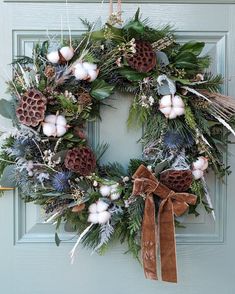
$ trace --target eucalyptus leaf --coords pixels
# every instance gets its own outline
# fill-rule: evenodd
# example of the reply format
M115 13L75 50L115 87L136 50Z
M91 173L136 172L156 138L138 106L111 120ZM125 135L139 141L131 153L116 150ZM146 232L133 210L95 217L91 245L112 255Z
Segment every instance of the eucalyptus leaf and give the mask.
M15 120L16 117L14 104L13 101L10 101L5 99L1 99L0 102L0 115L1 115L6 118Z
M61 242L60 238L59 237L57 232L55 232L55 241L57 247L58 245L58 248Z
M90 93L92 97L93 97L98 100L102 100L109 97L112 94L114 87L113 85L110 85L103 80L95 80L92 84L92 88Z
M3 171L2 176L0 180L0 185L3 186L11 188L15 188L16 187L15 172L16 174L15 165L13 164L6 166L4 170Z
M159 64L161 67L165 67L165 66L169 65L169 60L166 54L167 53L165 53L161 51L157 51L156 54L158 66Z

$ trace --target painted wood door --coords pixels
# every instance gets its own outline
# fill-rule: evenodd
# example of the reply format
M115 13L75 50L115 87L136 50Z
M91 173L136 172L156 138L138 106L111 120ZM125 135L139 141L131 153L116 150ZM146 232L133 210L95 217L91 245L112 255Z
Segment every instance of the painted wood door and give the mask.
M61 238L67 240L59 248L54 245L53 225L44 224L40 210L34 205L24 205L16 194L9 192L0 200L0 293L11 294L49 294L80 293L89 294L93 293L134 294L144 293L183 294L215 294L220 293L235 294L235 251L235 236L234 232L235 214L234 180L235 176L235 149L232 144L228 146L228 154L224 157L232 167L233 173L227 180L227 187L211 175L209 179L211 192L216 215L216 221L202 211L200 217L184 219L188 227L177 231L177 245L179 276L179 284L171 284L145 280L141 266L130 255L123 254L126 248L115 243L106 256L90 255L89 251L81 249L75 264L71 266L68 254L73 245L73 233L65 233L61 228ZM175 28L181 42L192 39L206 41L206 50L214 59L212 70L223 74L225 78L224 91L235 96L235 6L227 0L216 4L204 4L204 1L178 1L182 3L177 5L177 0L161 1L135 1L129 1L123 3L124 19L132 16L139 5L144 16L149 18L153 25L171 23ZM0 52L0 97L6 97L4 80L8 79L11 74L10 63L14 55L29 54L35 41L42 40L47 36L60 35L61 19L63 19L63 29L67 30L66 23L66 5L59 1L9 0L4 2L0 0L0 35L1 39ZM127 131L125 123L131 97L116 95L111 102L118 109L103 110L103 122L95 125L91 134L95 141L107 141L110 145L105 161L119 161L125 164L129 158L140 154L141 148L136 142L141 132ZM78 18L86 18L92 22L100 16L105 20L108 10L107 2L102 5L99 1L74 1L68 7L69 21L73 36L79 35L84 29ZM6 131L10 126L10 122L0 117L0 131Z

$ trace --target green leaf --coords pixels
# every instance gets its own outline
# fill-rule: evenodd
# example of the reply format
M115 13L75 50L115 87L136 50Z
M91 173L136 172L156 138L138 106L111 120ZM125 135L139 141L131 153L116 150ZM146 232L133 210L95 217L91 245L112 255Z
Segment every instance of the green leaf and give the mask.
M193 53L189 52L180 52L175 58L174 63L175 67L180 68L189 69L193 69L198 68L197 62L197 58L196 57Z
M58 248L61 242L60 238L59 237L57 232L55 232L55 241L57 247L58 245Z
M0 115L1 115L6 118L10 119L14 119L16 118L15 109L13 101L5 100L7 99L1 99L0 102Z
M101 31L96 31L91 33L90 37L91 39L96 41L103 40L105 39L104 32L103 30L99 30Z
M144 79L147 75L146 73L141 73L129 68L123 68L118 70L119 74L123 76L127 79L131 81L139 81Z
M195 55L198 56L202 51L205 45L205 43L203 42L199 42L191 41L186 43L180 48L180 50L178 51L182 52L186 52L184 51L190 52Z
M13 164L6 166L3 172L2 176L0 180L0 185L3 186L11 188L15 188L16 187L15 172L15 165Z
M92 83L92 89L90 93L92 97L93 97L98 100L101 100L107 98L112 94L114 87L113 85L110 85L103 80L97 80Z

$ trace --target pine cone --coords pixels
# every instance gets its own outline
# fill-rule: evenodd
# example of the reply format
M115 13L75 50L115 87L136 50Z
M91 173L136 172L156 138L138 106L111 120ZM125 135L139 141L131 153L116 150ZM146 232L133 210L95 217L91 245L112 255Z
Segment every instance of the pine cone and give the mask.
M167 171L163 171L160 175L160 182L167 186L169 188L175 191L176 192L183 192L187 191L190 187L192 183L193 178L191 170L165 170Z
M35 127L44 119L47 101L46 97L40 92L39 91L35 89L30 89L32 90L27 91L21 98L20 102L16 110L16 114L20 122L21 123L25 125Z
M132 68L139 72L143 72L146 73L150 71L155 67L156 63L156 55L154 51L153 50L152 46L149 42L143 41L137 41L135 42L136 46L136 53L134 53L131 57L127 57L127 61L131 68Z
M51 65L47 65L44 71L45 76L48 78L53 78L55 75L55 68Z
M91 104L92 100L92 98L88 92L83 92L79 95L78 104L84 107L89 106L87 105Z
M66 168L83 176L86 176L91 174L94 170L96 166L96 161L95 156L91 149L87 147L83 147L79 148L72 148L74 149L68 151L65 158L65 164Z

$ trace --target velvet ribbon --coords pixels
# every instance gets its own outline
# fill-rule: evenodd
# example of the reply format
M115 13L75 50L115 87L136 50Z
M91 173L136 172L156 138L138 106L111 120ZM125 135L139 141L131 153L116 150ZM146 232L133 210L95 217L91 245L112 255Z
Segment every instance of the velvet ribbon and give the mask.
M158 279L157 270L157 259L156 255L157 249L158 242L160 246L161 275L163 281L165 281L177 283L176 243L175 238L174 215L179 216L183 214L188 208L188 204L195 204L196 200L196 196L188 193L179 193L175 192L159 182L156 178L144 165L141 164L133 176L134 182L133 191L132 195L144 195L145 199L144 218L143 216L142 228L141 247L142 253L143 265L146 278L157 280ZM155 219L155 209L154 196L157 196L161 198L158 214L158 230Z

